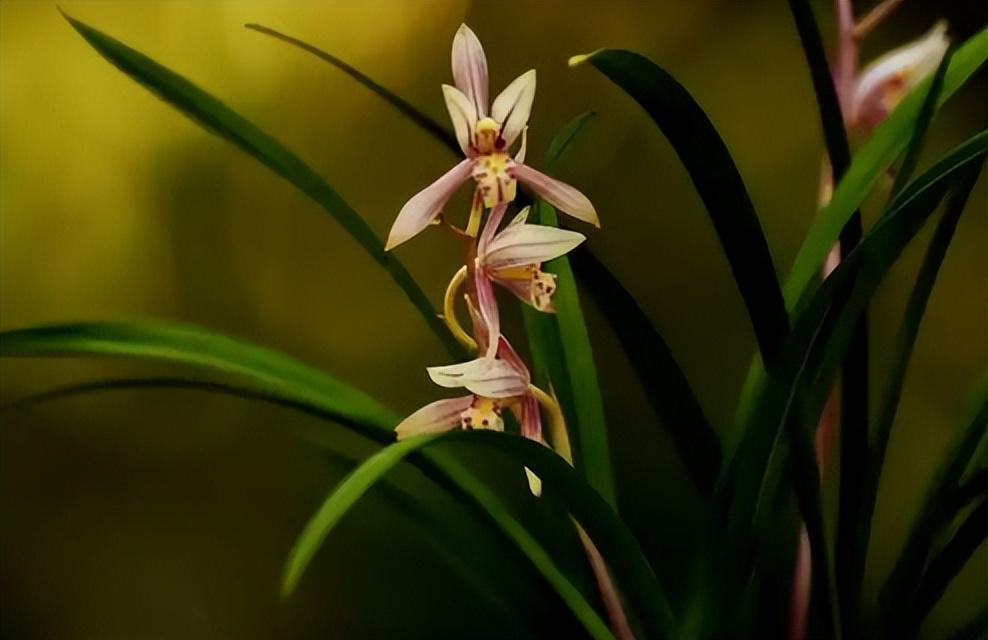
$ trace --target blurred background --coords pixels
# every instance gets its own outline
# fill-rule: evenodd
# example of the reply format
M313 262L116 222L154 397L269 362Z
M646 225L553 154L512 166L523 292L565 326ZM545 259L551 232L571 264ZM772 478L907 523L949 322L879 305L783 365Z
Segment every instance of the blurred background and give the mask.
M393 0L298 2L187 0L65 1L62 9L190 78L288 145L328 180L384 237L400 205L449 166L449 154L372 94L322 61L243 27L255 21L311 42L348 61L445 123L440 83L450 82L449 49L457 25L467 21L486 45L494 93L529 67L540 74L528 150L536 167L555 129L590 108L598 114L556 174L591 196L604 223L600 231L586 229L590 245L632 291L669 342L713 421L726 433L754 347L750 326L708 219L673 151L638 106L590 68L567 69L567 57L609 45L640 51L670 70L703 105L730 147L759 211L778 268L785 273L813 216L823 149L812 88L786 4L766 1L568 2ZM358 505L328 540L292 600L281 602L276 588L283 561L300 528L346 469L297 437L298 429L321 433L351 455L365 457L372 449L340 430L284 410L188 391L136 391L84 396L2 414L0 457L2 632L9 638L294 638L462 637L565 636L579 632L567 611L512 549L481 527L465 545L489 564L517 567L480 594L435 552L447 543L417 535L386 492L374 492ZM85 319L162 319L204 326L285 351L346 380L403 413L441 396L423 368L448 361L440 345L396 286L320 208L255 161L193 124L106 63L69 27L52 2L3 0L0 17L0 328ZM881 489L868 568L869 599L891 567L938 460L968 414L968 397L988 358L988 185L981 179L943 268L914 355ZM703 516L695 494L598 308L586 308L601 377L622 511L665 581L684 585L691 541ZM3 402L62 384L113 376L203 373L141 363L100 360L0 361ZM864 43L865 60L920 35L944 16L958 41L988 24L988 8L980 1L908 2ZM886 280L871 310L875 390L883 388L891 343L930 229L926 230ZM924 638L941 638L988 601L988 551L983 546L924 626ZM933 127L925 162L984 127L988 83L983 72L949 103ZM447 235L431 231L397 251L436 303L460 257ZM547 514L527 495L523 478L498 460L483 460L483 469L552 546L579 559L571 539L552 533ZM395 478L451 517L466 518L458 505L411 471L400 470ZM831 40L829 3L815 5ZM509 313L508 332L520 336L520 319Z

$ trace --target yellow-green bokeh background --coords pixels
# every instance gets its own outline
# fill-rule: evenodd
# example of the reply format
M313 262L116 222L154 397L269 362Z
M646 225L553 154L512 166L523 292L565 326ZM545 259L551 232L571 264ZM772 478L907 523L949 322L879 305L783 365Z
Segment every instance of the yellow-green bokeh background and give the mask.
M495 90L534 65L540 74L528 155L536 164L554 130L575 114L592 108L599 114L558 175L583 189L597 205L604 228L588 231L591 245L634 292L679 358L713 421L728 424L753 346L747 319L705 213L670 147L635 105L590 68L567 69L568 56L608 45L638 50L666 67L691 90L721 131L745 177L780 270L790 263L813 214L822 149L812 90L785 3L700 0L685 2L492 2L387 0L302 2L248 1L65 1L61 8L184 74L280 139L325 176L383 237L402 202L450 165L448 153L370 93L324 63L241 26L256 21L307 40L346 59L439 119L445 118L438 84L449 81L449 43L460 21L471 23L487 47ZM322 426L284 411L189 393L137 392L80 398L2 415L2 631L10 638L141 638L424 637L505 636L507 623L461 584L379 496L371 496L334 532L293 601L280 603L276 587L282 560L306 518L343 472L292 435L292 426ZM403 413L439 396L423 369L445 361L441 347L396 286L323 211L258 163L205 132L108 65L63 20L52 2L3 0L0 17L0 328L79 319L164 319L199 324L286 351L343 378ZM988 210L982 179L942 271L916 350L880 496L868 577L869 598L891 565L934 466L966 414L966 399L988 358ZM696 499L598 309L587 309L604 392L623 513L669 580L682 578L679 550L688 547L697 521ZM4 401L61 383L115 375L154 375L175 369L109 361L0 362ZM913 0L865 44L866 58L916 36L944 12L962 37L988 21L979 2L932 3ZM899 263L875 299L871 316L876 383L884 382L890 346L922 249L918 242ZM509 550L495 548L518 566L508 600L534 634L573 628L564 609ZM988 599L988 556L982 548L925 628L927 638L940 637ZM935 125L926 160L984 126L986 90L983 73L950 103ZM458 258L456 245L434 230L397 252L437 302ZM537 519L519 476L495 468L513 499ZM355 440L342 439L348 450L367 453Z

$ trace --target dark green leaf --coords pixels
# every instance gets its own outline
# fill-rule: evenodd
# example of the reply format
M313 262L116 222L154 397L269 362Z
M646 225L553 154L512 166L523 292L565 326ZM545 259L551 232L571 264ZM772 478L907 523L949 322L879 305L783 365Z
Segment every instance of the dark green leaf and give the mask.
M771 487L765 481L776 473L766 466L784 425L792 436L791 420L799 420L799 428L810 430L815 424L858 321L872 295L906 245L919 231L950 187L963 184L978 172L988 145L988 132L983 132L957 148L907 189L898 205L871 229L862 242L816 291L798 320L784 348L780 364L757 387L754 408L748 419L733 467L735 483L731 487L729 536L744 545L754 536ZM791 464L798 469L814 469L815 458L802 447L795 446L792 452L800 457ZM800 487L797 481L797 492L807 524L812 524L808 512L813 505L806 500L809 486ZM826 584L831 585L829 565L815 564L814 573ZM747 573L747 553L740 553L742 580ZM822 559L831 556L827 549L817 549L814 553ZM818 531L816 545L826 544ZM833 586L818 591L833 593ZM799 445L799 439L789 439Z
M384 268L404 291L430 327L453 355L460 356L464 352L447 329L425 294L400 262L392 255L384 250L384 246L369 226L347 202L297 156L249 121L186 79L115 39L66 15L73 28L109 62L209 131L230 142L259 161L300 190L324 209Z
M906 186L917 166L926 136L928 130L935 114L943 88L944 81L952 53L948 51L944 56L935 73L931 84L920 110L903 160L896 174L895 179L891 192L893 198Z
M747 308L765 362L773 362L786 336L788 321L772 259L753 205L740 175L725 144L706 115L685 88L663 69L639 54L618 49L604 49L571 59L571 65L588 61L638 102L663 132L684 164L706 208L717 233Z
M910 532L903 550L881 590L880 605L882 628L890 630L886 637L891 638L896 631L904 631L903 622L901 612L916 602L917 587L924 570L928 566L937 541L949 527L956 516L952 497L958 490L974 455L982 445L988 432L988 374L978 384L972 419L948 453L940 467L928 491Z
M286 585L292 585L325 536L349 507L389 469L405 457L414 454L426 446L438 442L463 441L506 453L542 478L547 489L555 491L576 519L582 525L604 557L619 587L640 617L649 637L661 638L673 636L672 616L660 586L636 540L602 498L580 479L568 464L546 447L521 437L489 431L455 431L416 437L388 447L367 461L333 491L299 539L286 566ZM597 631L598 637L608 637L610 633L605 626Z
M11 331L0 333L0 357L95 355L133 357L199 366L240 376L258 383L262 389L259 399L278 398L278 403L333 419L378 442L393 441L392 428L400 419L367 396L310 367L281 354L199 328L115 323L77 323ZM425 473L449 490L456 492L474 513L487 519L516 546L564 599L575 589L544 549L512 515L508 509L488 487L453 456L439 451L429 451L415 462Z
M980 611L974 618L966 623L949 636L948 640L984 640L986 634L988 634L988 604L980 610Z
M259 24L245 24L246 28L268 35L299 48L329 63L355 80L382 98L435 139L444 145L457 156L461 156L462 152L454 135L446 128L405 100L346 62L327 52L300 40Z
M565 124L554 136L551 141L546 154L545 165L547 169L553 168L564 155L583 130L585 126L595 114L593 111L588 111L577 116Z
M969 192L964 191L954 194L936 227L903 314L903 321L896 339L890 378L882 399L879 412L872 435L866 465L866 472L857 490L860 496L860 511L853 516L855 522L852 577L859 589L862 581L871 531L871 524L887 447L905 382L907 369L924 314L939 271L949 247Z
M721 452L717 435L705 415L689 383L664 340L631 295L614 275L590 252L578 250L573 253L572 263L576 273L614 328L625 352L646 392L649 403L671 436L693 482L704 492L712 492L720 472Z
M794 262L783 290L788 310L794 309L806 290L815 280L827 253L837 240L840 233L885 170L891 165L907 144L932 81L931 77L910 92L855 155L848 170L837 186L829 204L815 219ZM982 30L957 49L951 59L944 79L939 104L943 104L988 58L988 30Z

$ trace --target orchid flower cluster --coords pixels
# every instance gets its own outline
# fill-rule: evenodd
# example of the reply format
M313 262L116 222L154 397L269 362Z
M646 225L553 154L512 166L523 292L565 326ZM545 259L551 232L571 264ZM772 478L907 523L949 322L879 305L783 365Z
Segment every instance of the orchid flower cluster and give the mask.
M524 164L528 123L536 87L536 70L528 70L512 82L488 105L488 64L480 41L470 28L461 24L452 43L452 69L455 86L441 86L457 139L466 158L408 201L399 212L389 234L387 249L393 249L443 219L443 210L454 193L472 176L475 185L466 229L446 223L469 241L466 264L454 275L446 294L443 318L461 344L477 353L477 358L464 363L427 368L430 378L440 387L465 389L470 395L436 401L416 411L396 427L398 438L455 428L504 430L503 410L507 409L515 415L523 436L542 443L542 411L561 424L559 408L552 396L533 385L528 368L502 333L494 288L495 283L538 311L553 313L552 299L556 288L555 276L542 270L543 263L568 253L586 239L578 232L528 223L528 206L502 227L509 206L515 199L519 180L550 205L582 221L599 226L597 214L588 198L574 187L554 179ZM463 284L468 289L464 295L472 326L472 335L465 332L456 319L454 306ZM538 478L528 474L533 492L539 494ZM510 151L517 141L518 147L513 156Z

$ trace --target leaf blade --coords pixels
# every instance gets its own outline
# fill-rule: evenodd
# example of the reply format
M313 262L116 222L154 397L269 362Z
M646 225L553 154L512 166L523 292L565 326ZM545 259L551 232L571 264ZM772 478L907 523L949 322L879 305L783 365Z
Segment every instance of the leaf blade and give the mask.
M253 157L294 186L329 213L391 277L405 293L423 318L451 354L459 357L464 352L445 327L428 298L401 262L384 250L384 245L365 221L339 194L296 155L258 127L188 80L127 45L63 13L70 24L99 54L124 73L206 129Z
M747 309L759 347L766 362L774 361L788 330L788 319L771 255L748 192L724 142L702 109L683 86L662 68L640 54L616 49L604 49L571 59L570 66L588 62L632 97L648 114L670 142L687 170L714 226Z

